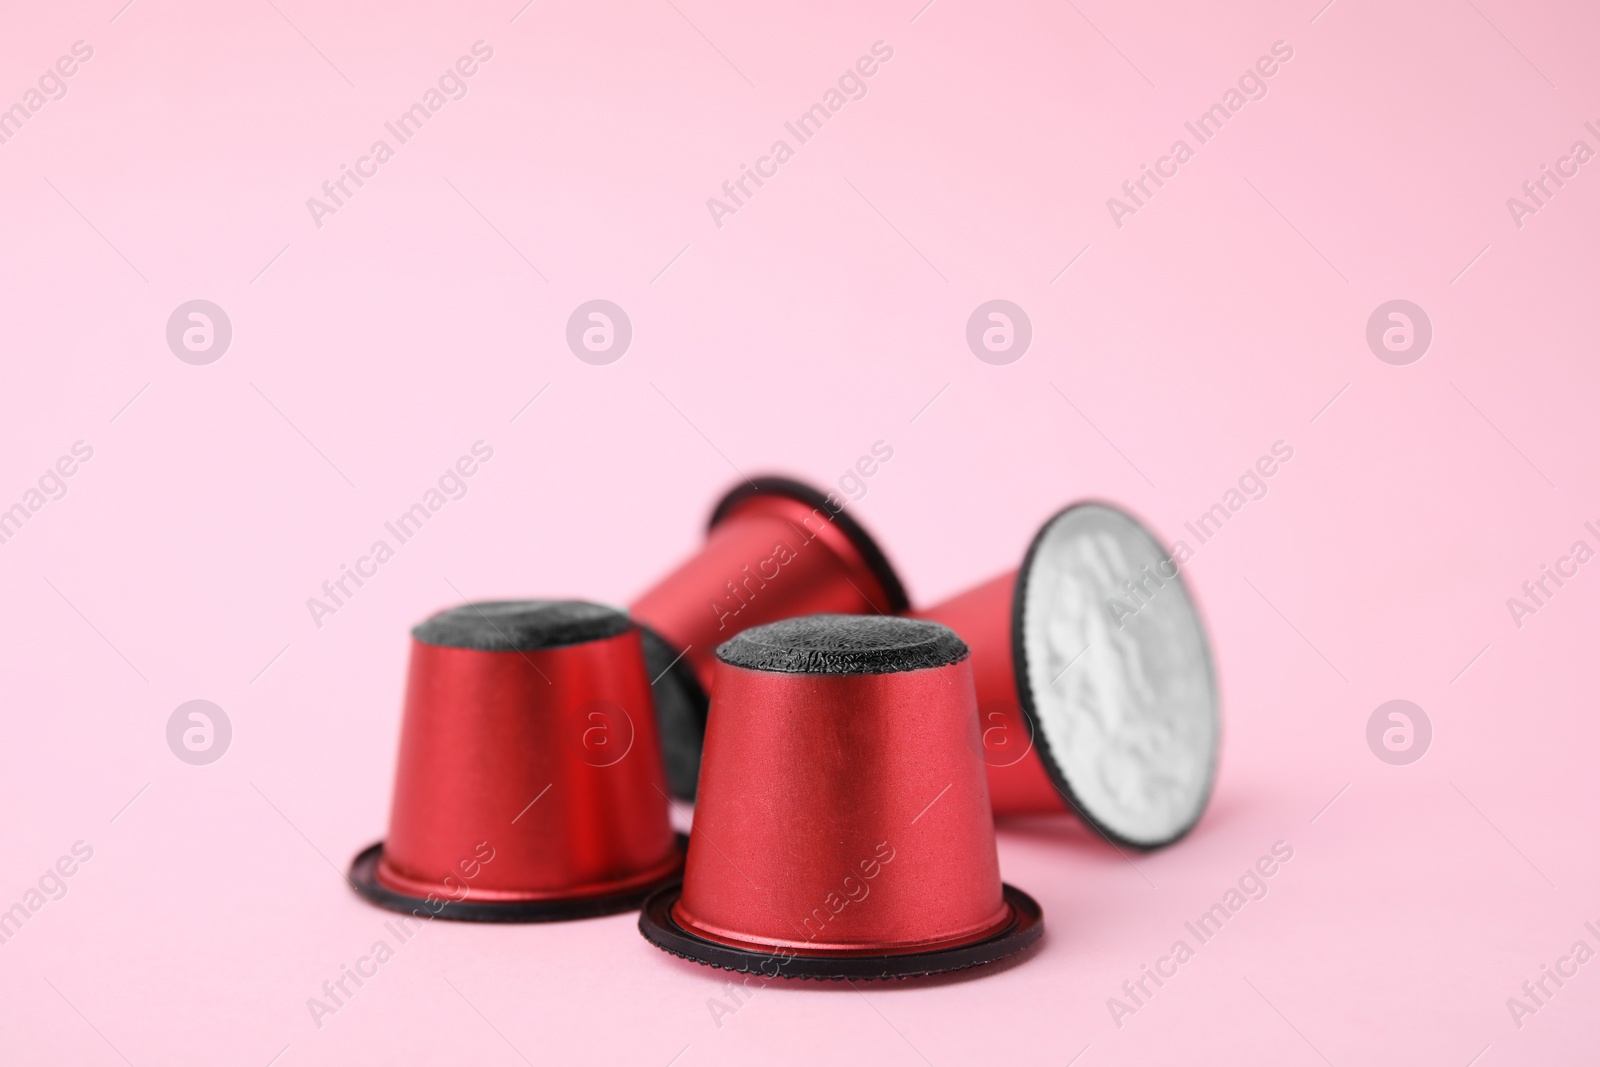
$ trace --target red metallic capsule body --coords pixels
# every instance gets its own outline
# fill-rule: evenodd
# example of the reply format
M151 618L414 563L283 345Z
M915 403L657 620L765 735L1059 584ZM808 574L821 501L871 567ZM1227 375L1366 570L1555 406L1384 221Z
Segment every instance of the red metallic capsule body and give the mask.
M971 664L977 696L982 753L986 767L992 806L996 814L1047 813L1065 811L1066 805L1035 750L1032 728L1020 705L1012 649L1013 637L1010 623L1017 575L1015 571L981 584L934 607L912 614L943 624L962 636L972 651Z
M1136 520L1118 508L1088 501L1064 509L1040 528L1019 568L915 615L949 626L970 645L994 810L997 815L1072 810L1096 831L1117 844L1149 849L1169 844L1184 836L1200 818L1212 790L1220 736L1220 715L1214 672L1203 622L1179 572L1180 563Z
M680 869L683 855L669 822L649 687L636 628L617 610L574 602L516 602L462 606L428 621L414 631L389 835L381 847L359 856L353 879L370 883L369 900L410 911L417 902L435 902L426 910L447 917L510 921L573 917L625 909Z
M967 649L944 627L901 618L812 616L749 630L720 649L703 771L683 886L652 897L640 922L644 934L663 948L706 963L788 977L885 977L929 973L994 961L1038 939L1037 905L1001 883Z
M832 500L815 490L787 479L764 477L737 487L714 510L704 547L632 604L631 613L645 631L645 653L655 685L658 717L674 794L694 797L717 645L753 626L809 613L894 614L909 606L902 585L869 535Z

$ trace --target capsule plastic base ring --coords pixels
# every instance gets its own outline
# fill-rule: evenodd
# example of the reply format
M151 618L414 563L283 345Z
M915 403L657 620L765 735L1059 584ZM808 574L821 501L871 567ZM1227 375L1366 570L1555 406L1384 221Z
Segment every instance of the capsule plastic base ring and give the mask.
M769 952L737 948L705 939L685 929L672 917L672 908L681 895L681 881L660 889L646 901L640 914L639 928L644 937L659 948L675 956L704 965L760 977L842 981L904 979L948 973L1000 962L1040 942L1044 931L1041 908L1028 894L1007 884L1002 887L1004 900L1010 907L1011 919L1005 927L971 944L896 955L852 956Z
M417 897L392 890L378 881L376 874L383 847L381 840L359 853L352 862L348 878L351 887L367 901L385 909L419 917L473 922L524 923L573 920L614 914L636 909L653 894L681 880L681 865L670 874L654 882L619 893L566 899L497 902L465 900L445 901ZM687 848L687 837L678 833L676 840L680 857Z

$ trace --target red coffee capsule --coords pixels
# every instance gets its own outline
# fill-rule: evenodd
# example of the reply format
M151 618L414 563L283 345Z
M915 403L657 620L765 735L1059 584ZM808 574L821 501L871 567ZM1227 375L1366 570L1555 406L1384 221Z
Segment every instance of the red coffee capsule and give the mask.
M1135 518L1104 503L1079 503L1060 512L1038 531L1020 568L916 615L951 626L970 646L995 814L1074 810L1097 832L1121 845L1150 849L1172 843L1188 832L1202 815L1213 785L1220 737L1219 699L1205 628L1174 560Z
M630 610L643 631L646 660L655 689L657 718L674 795L694 799L717 645L752 626L805 614L895 614L909 607L904 588L872 538L831 498L803 484L779 477L760 477L736 487L713 510L705 546L635 602Z
M480 921L520 922L575 918L628 910L682 871L683 842L671 831L649 685L636 626L620 610L578 601L512 601L465 604L436 615L414 628L389 837L356 856L349 877L354 888L374 904L423 916Z
M967 648L951 630L937 624L897 617L823 615L792 619L747 630L719 647L700 789L683 882L652 895L639 918L642 935L666 951L705 964L763 976L831 979L912 977L991 963L1019 951L1042 936L1041 910L1025 893L1001 884Z

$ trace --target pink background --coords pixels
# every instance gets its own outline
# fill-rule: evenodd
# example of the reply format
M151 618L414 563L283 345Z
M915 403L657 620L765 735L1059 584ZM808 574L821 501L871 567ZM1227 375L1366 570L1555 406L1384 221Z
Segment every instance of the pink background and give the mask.
M756 6L697 0L436 4L107 1L30 6L0 33L0 103L10 104L80 38L95 55L0 151L1 259L0 507L15 503L80 438L95 455L0 551L6 742L0 746L0 909L81 839L95 854L0 952L0 1057L9 1062L254 1064L603 1062L1112 1063L1572 1063L1595 1048L1600 962L1590 962L1519 1029L1505 1002L1599 923L1594 645L1600 565L1589 564L1519 630L1505 601L1598 523L1593 312L1600 173L1591 163L1519 230L1504 203L1600 118L1592 7L1502 0L1179 5L895 3ZM1003 829L1002 871L1045 905L1048 941L1034 959L974 981L768 988L718 1026L707 1006L726 976L667 958L634 933L634 916L513 928L431 923L319 1030L305 1001L385 932L337 873L386 826L408 625L463 596L578 595L624 604L697 544L708 506L742 472L779 470L828 484L881 439L895 451L852 510L879 537L923 605L1015 564L1038 522L1083 495L1120 500L1173 539L1279 439L1295 456L1188 566L1220 660L1226 736L1215 801L1194 835L1168 852L1125 858L1063 818ZM495 457L347 606L315 628L304 604L479 438ZM895 53L854 101L719 230L704 203L880 39ZM1104 203L1280 39L1295 49L1268 87L1119 230ZM304 204L480 38L495 54L452 101L320 230ZM1115 1025L1106 1004L1279 839L1295 859L1136 1014ZM1409 767L1380 763L1364 740L1372 709L1395 697L1416 701L1433 721L1432 749ZM596 296L626 308L635 340L619 363L591 367L565 347L566 317ZM963 340L971 309L998 296L1027 310L1033 347L1009 367L980 363ZM1436 336L1419 363L1391 367L1366 347L1367 316L1395 297L1422 305ZM235 737L219 763L189 767L166 748L167 716L196 697L224 707ZM191 367L166 348L168 314L193 297L223 306L235 336L220 362Z

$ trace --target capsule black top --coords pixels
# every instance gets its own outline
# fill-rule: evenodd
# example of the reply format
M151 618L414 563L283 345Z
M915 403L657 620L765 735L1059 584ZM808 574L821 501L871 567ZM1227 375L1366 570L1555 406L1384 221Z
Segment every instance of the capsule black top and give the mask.
M492 652L516 652L537 651L615 637L630 630L634 624L624 612L607 606L578 600L523 600L519 601L484 601L459 605L435 615L413 628L412 635L417 641L429 645Z
M718 647L717 656L722 662L746 669L774 672L816 674L883 674L948 666L968 658L969 648L953 631L937 623L906 618L856 615L812 615L780 621L746 630Z

